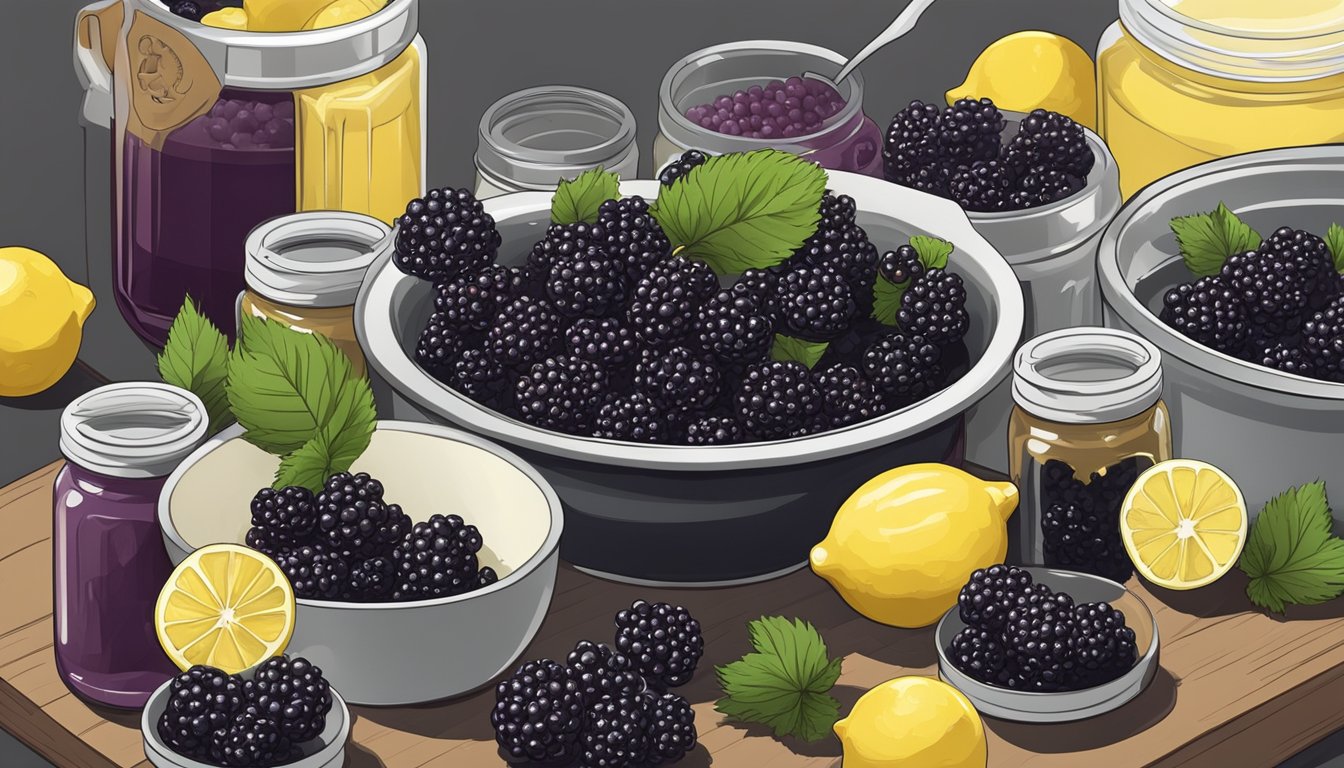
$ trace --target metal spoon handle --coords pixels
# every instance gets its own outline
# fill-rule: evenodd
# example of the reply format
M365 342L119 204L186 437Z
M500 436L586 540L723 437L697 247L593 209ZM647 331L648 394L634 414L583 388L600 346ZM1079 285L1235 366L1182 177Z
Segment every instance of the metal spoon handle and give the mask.
M849 59L833 82L840 83L847 77L869 56L889 43L903 36L913 29L921 15L933 4L934 0L912 0L888 27L857 54Z

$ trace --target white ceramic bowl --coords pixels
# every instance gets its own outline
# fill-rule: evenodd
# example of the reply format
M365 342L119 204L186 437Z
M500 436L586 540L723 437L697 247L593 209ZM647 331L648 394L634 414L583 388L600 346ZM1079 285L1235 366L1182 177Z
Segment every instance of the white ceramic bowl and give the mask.
M563 519L560 503L550 485L522 459L478 437L437 425L380 421L369 446L350 471L367 472L384 483L388 503L397 503L417 523L437 513L458 514L479 529L485 542L480 565L494 567L500 578L495 584L465 594L416 602L360 603L298 599L296 627L286 652L307 658L320 668L351 704L402 705L454 697L479 688L512 667L540 627L553 593ZM176 564L197 548L212 543L243 543L250 524L250 501L258 489L269 485L280 460L241 439L242 428L235 425L217 435L188 457L169 478L160 496L158 515L167 551Z

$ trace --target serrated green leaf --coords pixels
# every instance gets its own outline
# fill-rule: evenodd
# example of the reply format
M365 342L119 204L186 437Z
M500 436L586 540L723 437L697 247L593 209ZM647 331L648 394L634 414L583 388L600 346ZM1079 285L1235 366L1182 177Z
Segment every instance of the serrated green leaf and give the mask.
M841 659L828 660L825 642L810 623L780 617L763 617L748 624L752 645L756 650L737 661L716 668L716 676L725 695L716 704L717 710L738 721L764 724L772 728L777 737L792 736L808 741L815 741L827 736L839 716L839 702L828 694L840 676Z
M1176 236L1182 256L1188 269L1197 276L1210 276L1218 273L1227 257L1237 253L1258 248L1262 242L1261 236L1221 202L1213 212L1173 218L1169 225Z
M1251 528L1238 565L1249 578L1247 594L1253 603L1272 612L1282 613L1286 604L1311 605L1334 599L1344 593L1344 541L1331 535L1333 520L1323 482L1315 482L1287 491L1268 502Z
M315 493L320 492L328 478L334 473L329 470L331 463L331 454L324 435L319 433L297 450L283 457L275 476L273 487L279 489L289 486L299 486L304 487Z
M572 180L562 180L553 196L551 217L554 224L568 225L582 222L591 223L596 222L600 206L605 202L619 197L619 175L607 172L600 166L578 176Z
M1344 273L1344 228L1336 223L1332 223L1327 231L1326 242L1332 256L1334 265L1337 272Z
M945 269L954 248L952 242L929 236L917 235L910 238L910 245L914 248L926 270L933 269Z
M771 358L776 361L789 362L798 362L810 369L814 367L824 354L830 342L812 342L792 337L776 334L771 352Z
M687 257L704 261L720 274L739 274L750 268L762 269L781 263L799 248L816 231L827 175L818 165L792 154L776 150L760 150L712 157L694 169L679 183L661 190L651 212L678 251Z
M161 379L166 383L190 391L200 398L206 409L212 435L232 421L226 390L228 374L229 345L225 337L213 323L201 313L191 298L187 297L170 327L167 341L163 350L157 357L157 368Z
M910 284L909 280L899 284L892 283L882 276L878 275L874 284L874 296L872 318L884 325L891 326L896 326L902 298Z

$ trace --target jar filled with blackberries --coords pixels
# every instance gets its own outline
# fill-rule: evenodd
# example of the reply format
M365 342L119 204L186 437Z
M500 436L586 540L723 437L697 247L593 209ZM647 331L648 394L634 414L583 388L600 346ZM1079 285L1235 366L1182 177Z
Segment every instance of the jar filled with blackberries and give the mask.
M1010 417L1009 441L1012 480L1021 489L1021 510L1016 517L1018 556L1023 563L1089 573L1120 582L1127 580L1134 571L1119 534L1119 513L1127 492L1144 470L1172 456L1172 441L1168 411L1161 399L1162 375L1160 351L1148 341L1119 330L1083 327L1052 332L1027 341L1015 356L1013 394L1016 405Z

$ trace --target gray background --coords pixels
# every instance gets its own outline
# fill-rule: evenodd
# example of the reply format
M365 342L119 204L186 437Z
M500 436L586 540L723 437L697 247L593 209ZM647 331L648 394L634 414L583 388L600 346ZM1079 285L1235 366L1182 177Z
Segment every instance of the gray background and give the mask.
M851 54L897 14L904 3L875 0L670 0L656 3L609 0L477 0L473 2L421 0L421 31L429 48L429 183L438 186L471 186L478 117L491 102L510 91L543 84L574 84L602 90L624 101L637 116L644 170L656 127L656 91L667 66L693 49L722 42L752 39L801 40ZM0 60L7 77L0 98L0 245L23 244L51 255L73 279L92 284L99 299L76 369L52 390L30 399L0 401L0 486L58 458L56 422L61 409L71 398L103 381L153 376L152 355L126 330L108 292L107 137L96 130L86 136L77 121L81 95L71 66L72 19L84 0L5 0L0 33ZM1114 0L940 0L923 18L916 33L874 56L862 69L867 82L864 110L882 125L909 98L935 99L962 80L970 61L989 42L1017 29L1044 29L1071 37L1089 51L1116 14ZM1281 768L1344 768L1344 735L1336 735ZM0 730L0 768L49 765ZM89 161L87 226L85 217L86 155Z

